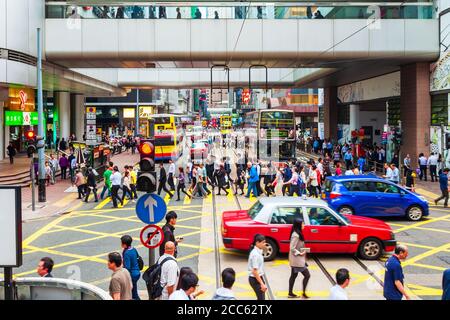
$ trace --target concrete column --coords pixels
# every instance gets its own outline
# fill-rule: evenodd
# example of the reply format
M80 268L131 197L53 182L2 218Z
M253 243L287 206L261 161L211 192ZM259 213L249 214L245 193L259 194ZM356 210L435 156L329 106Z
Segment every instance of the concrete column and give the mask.
M360 126L360 122L359 105L351 104L349 106L349 122L350 130L349 134L348 139L351 140L351 132L354 130L359 130Z
M85 99L84 95L78 94L71 94L71 115L72 113L71 122L71 127L70 134L74 133L78 141L82 141L83 135L85 131L86 126L85 125Z
M401 148L402 155L410 154L412 164L417 164L417 159L420 152L429 153L429 137L431 118L431 98L429 92L430 85L429 70L429 63L424 62L405 65L401 67L401 88L400 109L402 124L403 136L403 144Z
M67 141L70 135L70 92L55 92L55 104L58 109L59 119L59 133L58 135L60 139L63 138Z
M337 120L338 116L337 103L337 87L330 87L324 89L324 101L323 105L324 111L324 132L325 138L337 139Z

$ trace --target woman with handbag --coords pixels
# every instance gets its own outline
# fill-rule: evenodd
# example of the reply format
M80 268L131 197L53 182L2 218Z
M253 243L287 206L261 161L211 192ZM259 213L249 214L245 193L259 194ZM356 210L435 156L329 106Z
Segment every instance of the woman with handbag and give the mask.
M297 217L294 221L291 231L290 241L289 260L289 264L291 268L291 275L289 281L289 289L288 298L296 298L298 297L293 291L294 284L299 272L303 274L303 291L302 296L305 298L309 298L306 294L306 288L310 278L310 274L306 260L306 254L308 250L305 246L304 238L302 230L303 230L304 226L303 220Z

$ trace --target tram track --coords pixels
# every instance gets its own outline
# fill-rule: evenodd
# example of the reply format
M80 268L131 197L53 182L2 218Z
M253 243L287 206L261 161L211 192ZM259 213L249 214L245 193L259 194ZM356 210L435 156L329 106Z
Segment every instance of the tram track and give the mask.
M212 212L213 220L214 242L214 250L215 268L216 288L220 288L221 286L221 272L222 268L221 267L220 246L218 230L217 221L217 214L216 197L214 191L214 189L211 190L212 194L212 205L213 209Z

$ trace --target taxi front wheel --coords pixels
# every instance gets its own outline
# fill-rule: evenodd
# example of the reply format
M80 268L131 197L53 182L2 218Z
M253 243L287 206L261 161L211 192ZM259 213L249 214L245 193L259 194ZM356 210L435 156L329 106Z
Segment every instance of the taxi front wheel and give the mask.
M379 258L382 254L383 252L383 248L382 244L380 240L375 238L368 238L361 241L359 248L359 255L362 259L367 260L375 260Z

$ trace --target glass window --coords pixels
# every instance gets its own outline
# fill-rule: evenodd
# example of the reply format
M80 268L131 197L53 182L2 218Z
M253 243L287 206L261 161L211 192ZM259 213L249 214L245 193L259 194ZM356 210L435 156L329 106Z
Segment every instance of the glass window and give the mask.
M332 192L334 185L334 183L332 181L328 180L326 180L325 183L325 192Z
M396 186L381 182L377 182L376 184L376 188L377 192L390 193L397 194L399 193L399 189Z
M293 224L293 221L297 218L302 218L301 208L297 207L281 207L276 209L275 209L272 215L271 222L271 224Z
M259 213L263 206L258 200L248 211L248 214L250 218L254 220Z
M373 192L377 192L376 187L374 183L369 181L349 181L343 183L345 187L346 187L348 191L352 191Z
M312 225L338 225L339 223L338 219L327 210L324 208L307 207L307 213L309 217L310 223Z

